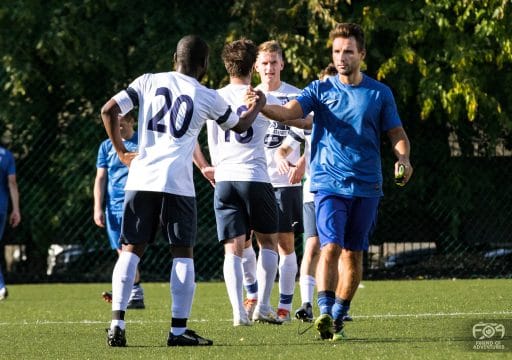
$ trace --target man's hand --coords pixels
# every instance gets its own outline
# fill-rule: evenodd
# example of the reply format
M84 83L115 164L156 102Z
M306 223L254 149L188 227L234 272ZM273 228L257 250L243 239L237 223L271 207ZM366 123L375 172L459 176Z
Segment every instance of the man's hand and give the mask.
M94 212L94 221L97 226L103 228L105 227L105 218L104 211L101 209L95 209Z
M123 153L118 153L118 154L120 161L128 167L130 167L131 161L139 154L136 152L125 152Z
M246 107L251 107L257 104L258 105L262 107L266 104L266 97L264 93L260 90L255 89L250 86L249 86L246 91L244 98L244 103L248 106Z
M201 168L201 172L204 177L208 180L213 187L215 187L215 180L214 175L215 171L215 167L211 166L208 166Z

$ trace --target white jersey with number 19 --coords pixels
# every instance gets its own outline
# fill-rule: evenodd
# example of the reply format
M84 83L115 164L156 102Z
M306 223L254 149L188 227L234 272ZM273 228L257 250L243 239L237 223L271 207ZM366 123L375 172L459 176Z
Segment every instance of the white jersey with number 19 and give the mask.
M215 179L217 182L222 181L243 181L270 182L267 170L266 159L264 147L264 138L271 121L260 113L252 125L246 132L239 134L229 130L223 131L212 123L207 123L208 133L208 140L211 158L216 167L215 172ZM230 84L216 91L232 106L233 110L239 115L248 109L243 101L248 85ZM267 104L279 104L278 100L270 96L267 99Z
M125 189L130 190L163 192L186 196L195 196L192 172L192 157L198 134L207 120L213 120L223 129L229 129L238 124L239 118L221 96L217 92L202 85L195 78L176 72L167 72L154 74L144 74L133 81L126 90L121 91L113 97L118 104L122 113L126 113L134 107L138 106L138 123L139 151L138 156L134 158L131 164Z

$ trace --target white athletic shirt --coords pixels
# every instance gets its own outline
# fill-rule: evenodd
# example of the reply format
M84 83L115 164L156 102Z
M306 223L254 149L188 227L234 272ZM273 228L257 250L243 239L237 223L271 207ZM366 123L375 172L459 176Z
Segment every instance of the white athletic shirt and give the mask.
M268 174L264 146L263 142L270 120L260 113L251 126L246 132L239 134L233 131L220 129L215 123L207 123L208 137L208 145L212 162L215 166L215 181L241 181L270 182ZM230 84L216 91L226 100L236 114L240 114L248 109L244 103L244 95L248 85ZM267 104L279 104L278 100L270 96L267 96Z
M271 182L274 187L278 187L301 186L301 183L294 184L290 184L288 177L288 174L279 174L275 160L274 155L277 149L282 143L290 131L291 127L278 122L271 120L264 142L267 162L267 168ZM280 87L276 90L268 92L279 100L279 104L282 105L296 98L301 94L301 90L285 82L281 82ZM296 164L300 156L300 148L297 148L287 157L291 164ZM261 84L256 87L261 90Z
M291 128L289 133L283 142L284 146L288 146L294 150L300 149L301 143L304 143L304 154L306 163L305 172L305 180L303 184L303 203L312 202L314 201L314 194L310 192L310 170L309 166L311 151L311 130L307 130L295 128Z
M139 155L132 160L125 189L130 190L163 192L186 196L195 196L192 168L192 157L198 134L207 120L213 120L224 129L229 129L238 124L239 118L217 92L202 85L195 78L176 72L168 72L153 74L144 74L133 81L126 90L121 91L112 98L118 103L122 113L126 113L135 106L139 105L138 120Z

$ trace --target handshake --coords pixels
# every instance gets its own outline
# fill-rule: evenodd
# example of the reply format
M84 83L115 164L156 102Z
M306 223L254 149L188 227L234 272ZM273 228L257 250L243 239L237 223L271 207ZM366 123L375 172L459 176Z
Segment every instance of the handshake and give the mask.
M245 94L244 98L244 102L247 107L250 108L254 106L259 106L260 110L266 103L266 97L264 93L260 90L252 88L253 87L249 85Z

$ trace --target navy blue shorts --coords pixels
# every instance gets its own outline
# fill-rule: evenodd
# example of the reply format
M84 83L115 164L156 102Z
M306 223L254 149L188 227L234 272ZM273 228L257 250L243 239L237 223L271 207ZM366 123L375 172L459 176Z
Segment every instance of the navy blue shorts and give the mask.
M216 183L214 195L214 206L217 225L218 241L223 241L229 239L245 234L249 234L251 230L262 233L276 233L278 228L278 214L277 205L272 185L269 183L245 181L221 181Z
M5 228L5 226L7 221L8 215L7 213L0 213L0 241L2 240Z
M196 198L160 192L138 191L126 191L125 194L121 239L123 244L137 244L150 243L154 242L158 228L160 227L163 235L171 245L180 246L188 246L193 247L195 243L197 234L197 221Z
M303 194L302 187L296 186L291 187L280 187L274 188L274 193L278 206L278 232L283 233L292 232L299 233L303 233Z
M347 197L340 195L320 191L315 194L315 202L317 226L321 248L330 243L334 243L345 249L356 251L363 251L368 249L369 243L369 235L375 226L379 201L380 197L371 198L355 197Z

